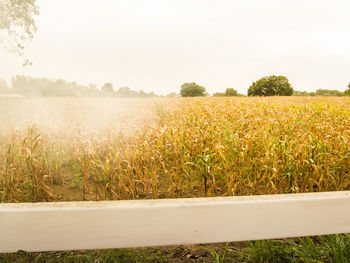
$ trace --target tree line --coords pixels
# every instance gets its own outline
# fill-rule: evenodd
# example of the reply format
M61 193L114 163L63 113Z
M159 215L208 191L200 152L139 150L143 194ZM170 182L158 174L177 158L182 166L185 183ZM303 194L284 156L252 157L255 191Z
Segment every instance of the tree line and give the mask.
M288 80L286 76L282 76L270 75L262 78L252 83L248 90L248 96L350 96L350 83L347 85L348 89L344 92L343 92L337 90L319 89L315 92L299 91L294 90L292 86ZM180 93L182 97L208 96L204 87L195 83L194 81L190 83L186 83L182 85ZM240 96L245 96L238 93L236 89L229 88L223 93L214 93L213 96L215 97Z
M91 84L87 86L81 85L74 82L70 82L60 79L37 78L19 75L12 78L11 86L6 83L3 79L0 79L0 93L7 93L18 94L27 97L160 97L153 92L146 92L141 90L137 91L127 87L121 87L116 90L112 83L108 82L99 88L97 85ZM314 92L300 91L294 90L286 77L272 75L260 79L252 83L248 90L248 96L336 96L350 96L350 82L348 85L348 89L344 92L336 90L319 89ZM174 93L170 93L165 97L186 97L209 96L204 87L194 82L182 84L180 94ZM238 93L234 88L227 88L224 93L215 93L211 96L216 97L246 96Z
M316 90L316 92L298 91L294 91L293 96L336 96L340 97L345 96L350 96L350 87L345 91L343 92L336 90L320 89ZM348 85L350 86L350 84Z
M75 82L70 82L60 79L37 78L25 76L19 76L19 75L12 78L10 87L3 79L0 79L0 93L13 93L28 97L154 97L158 96L154 92L136 91L128 87L120 87L119 89L115 90L112 83L105 83L100 89L96 84L91 84L87 86L82 85Z

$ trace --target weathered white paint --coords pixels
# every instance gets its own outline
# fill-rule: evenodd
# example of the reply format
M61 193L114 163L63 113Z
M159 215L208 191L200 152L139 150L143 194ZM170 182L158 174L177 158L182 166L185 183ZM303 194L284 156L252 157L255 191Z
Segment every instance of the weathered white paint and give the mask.
M0 204L0 252L13 252L18 250L41 251L91 249L136 247L219 242L294 237L350 232L350 191L339 192L233 197L124 201L78 202L2 204Z

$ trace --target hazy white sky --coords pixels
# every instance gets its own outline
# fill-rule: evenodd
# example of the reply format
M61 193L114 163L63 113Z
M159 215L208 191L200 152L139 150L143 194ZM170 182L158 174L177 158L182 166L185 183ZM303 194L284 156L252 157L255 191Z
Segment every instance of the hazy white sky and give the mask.
M8 79L16 73L38 77L61 78L83 84L112 82L115 87L128 86L137 90L154 91L159 94L178 92L183 82L196 82L206 87L209 93L222 92L227 88L232 87L245 94L251 83L261 77L273 74L287 76L295 89L313 91L319 88L345 90L350 80L350 0L175 0L38 0L41 15L37 19L38 30L35 38L26 51L26 56L33 61L33 66L23 68L21 59L0 49L0 77Z

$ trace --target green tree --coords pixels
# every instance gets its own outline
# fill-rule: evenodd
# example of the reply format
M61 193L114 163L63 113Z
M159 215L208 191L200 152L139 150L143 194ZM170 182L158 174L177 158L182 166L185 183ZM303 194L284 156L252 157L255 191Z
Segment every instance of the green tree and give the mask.
M199 85L194 82L190 83L185 83L181 86L181 90L180 93L182 97L191 97L204 96L206 95L206 91L204 87Z
M228 96L238 96L238 94L237 90L236 90L232 88L227 88L225 93L227 97Z
M279 76L271 75L272 76L267 76L262 78L257 81L252 83L248 90L248 96L291 96L293 93L293 89L287 78L283 76Z
M34 18L37 15L39 15L39 10L36 4L36 0L0 0L0 43L4 48L13 53L21 55L25 46L27 45L34 36L37 29ZM28 61L24 62L28 64Z

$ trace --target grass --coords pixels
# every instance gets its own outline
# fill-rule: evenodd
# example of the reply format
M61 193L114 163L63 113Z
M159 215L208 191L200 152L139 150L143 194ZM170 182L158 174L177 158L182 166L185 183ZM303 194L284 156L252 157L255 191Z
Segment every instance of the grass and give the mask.
M350 190L350 98L297 98L276 97L271 98L212 98L160 100L84 99L57 99L12 101L0 101L2 112L0 118L3 128L0 133L0 202L21 202L142 199L292 193ZM349 235L337 235L324 237L269 241L254 241L237 248L235 244L229 244L225 249L215 246L204 249L204 254L215 262L305 262L349 262ZM81 252L61 252L37 254L20 253L0 256L1 261L46 262L58 262L61 256L61 262L127 262L125 257L140 262L163 262L172 262L174 247L169 251L156 249L112 250ZM197 260L201 259L184 256L183 260Z
M269 240L234 243L188 246L152 248L123 249L84 251L53 252L37 253L20 252L9 254L0 254L0 262L19 262L34 263L59 262L80 263L84 262L89 263L97 262L101 263L114 262L167 262L171 263L180 262L213 262L217 263L232 262L255 263L337 263L345 263L350 262L350 235L330 235L310 238L312 237L278 240Z

